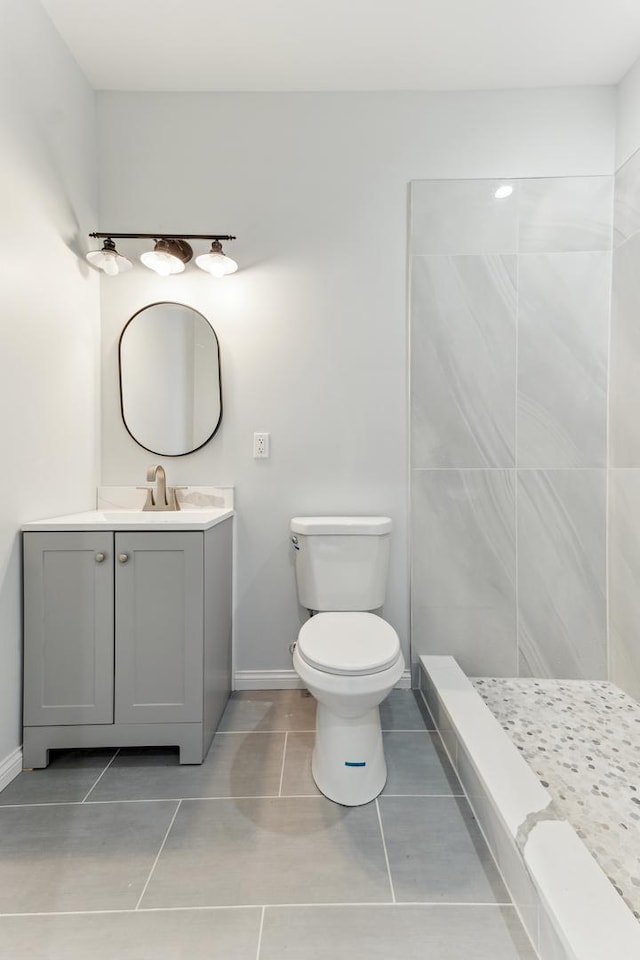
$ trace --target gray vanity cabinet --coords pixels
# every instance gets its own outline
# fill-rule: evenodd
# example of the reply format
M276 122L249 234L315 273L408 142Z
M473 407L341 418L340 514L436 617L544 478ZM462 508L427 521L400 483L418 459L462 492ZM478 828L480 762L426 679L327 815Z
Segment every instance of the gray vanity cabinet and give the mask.
M204 531L24 532L24 722L23 755L25 767L46 767L49 748L65 747L178 745L182 764L203 762L231 689L231 614L232 522L230 518Z

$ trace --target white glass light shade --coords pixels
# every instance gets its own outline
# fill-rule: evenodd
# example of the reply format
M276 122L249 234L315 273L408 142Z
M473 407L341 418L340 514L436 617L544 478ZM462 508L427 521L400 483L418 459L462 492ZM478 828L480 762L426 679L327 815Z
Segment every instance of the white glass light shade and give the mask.
M132 265L131 261L119 254L112 242L106 241L101 251L91 251L85 255L87 260L92 266L102 270L106 275L113 276L125 272L131 269Z
M233 273L237 271L238 265L234 260L223 253L221 245L219 241L214 241L210 251L206 254L201 255L196 258L196 265L216 278L220 278Z
M146 252L141 255L140 259L143 264L161 276L166 276L183 272L185 268L184 262L177 257L163 250L154 249L156 250Z
M513 186L505 184L497 188L494 195L496 199L505 199L509 197L513 192Z

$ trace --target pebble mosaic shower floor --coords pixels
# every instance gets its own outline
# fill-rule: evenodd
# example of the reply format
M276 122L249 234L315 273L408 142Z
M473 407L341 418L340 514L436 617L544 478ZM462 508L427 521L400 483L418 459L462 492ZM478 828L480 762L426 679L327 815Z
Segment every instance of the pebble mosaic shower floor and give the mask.
M610 682L589 681L477 678L472 683L554 799L558 814L569 821L635 915L640 920L640 704Z

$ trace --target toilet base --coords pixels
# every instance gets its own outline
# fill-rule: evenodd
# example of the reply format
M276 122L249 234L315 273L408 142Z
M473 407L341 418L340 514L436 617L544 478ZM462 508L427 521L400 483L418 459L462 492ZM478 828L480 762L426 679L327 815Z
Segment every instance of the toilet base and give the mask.
M318 788L328 799L346 806L358 806L369 802L379 795L386 783L387 771L384 755L379 710L377 706L354 718L341 717L319 702L317 708L315 743L312 758L312 774Z

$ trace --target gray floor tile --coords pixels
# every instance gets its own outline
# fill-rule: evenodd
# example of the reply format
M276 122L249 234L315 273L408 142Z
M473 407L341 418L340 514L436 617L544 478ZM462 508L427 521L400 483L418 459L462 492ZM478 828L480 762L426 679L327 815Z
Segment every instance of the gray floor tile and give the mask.
M122 751L89 796L89 802L101 800L166 799L189 797L275 796L279 793L285 733L236 733L216 735L203 765L179 765L177 750L154 748Z
M183 802L156 867L142 903L143 907L322 902L366 902L390 900L390 889L375 804L357 808L343 808L323 798L282 798L270 800L188 800Z
M254 908L193 911L149 912L0 918L0 960L131 960L248 960L255 960L259 934L261 910Z
M388 774L383 794L416 795L462 795L463 791L443 748L439 736L426 731L420 732L391 732L383 733L384 748Z
M410 690L394 689L380 706L381 725L383 730L414 730L435 729L432 721L422 699L416 691Z
M311 770L311 758L315 737L314 731L306 733L289 733L287 737L285 760L282 781L282 796L306 796L321 795L314 782Z
M509 902L509 897L493 860L466 800L455 798L405 798L383 797L379 801L387 850L396 897L399 902L421 902L484 903Z
M0 794L0 806L10 804L26 804L64 802L77 802L82 800L115 754L115 749L85 749L79 750L52 751L49 766L45 769L21 772Z
M388 777L383 794L416 795L463 795L462 789L437 735L424 730L399 732L393 731L383 733L385 755L387 763ZM305 796L319 794L311 773L311 758L315 733L288 733L282 787L282 796Z
M270 907L266 910L259 960L365 960L491 960L535 960L535 955L512 907L489 907L405 906Z
M293 690L258 691L237 691L231 695L219 726L218 731L315 730L316 701L306 690L295 689Z
M142 890L176 808L176 803L157 803L84 805L29 806L0 808L0 913L78 910L121 909L134 907Z

